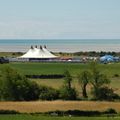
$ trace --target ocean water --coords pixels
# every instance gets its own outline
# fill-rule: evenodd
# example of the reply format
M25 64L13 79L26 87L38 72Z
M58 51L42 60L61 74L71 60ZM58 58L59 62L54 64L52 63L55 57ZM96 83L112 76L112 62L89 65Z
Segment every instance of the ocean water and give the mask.
M41 39L0 39L0 52L23 52L27 51L30 47L31 45L36 46L34 45L38 45L38 48L41 45L46 45L49 50L55 52L71 52L88 51L113 51L120 52L120 39L43 39L45 40Z

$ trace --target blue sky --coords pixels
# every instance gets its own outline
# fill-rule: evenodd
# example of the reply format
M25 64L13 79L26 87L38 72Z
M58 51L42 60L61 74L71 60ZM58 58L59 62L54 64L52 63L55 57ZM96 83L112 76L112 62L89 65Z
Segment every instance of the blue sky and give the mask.
M94 39L98 38L100 39L102 38L107 39L111 38L119 39L120 37L120 0L0 0L0 38L12 38L19 39L24 38L51 39L67 39L71 38L80 39Z

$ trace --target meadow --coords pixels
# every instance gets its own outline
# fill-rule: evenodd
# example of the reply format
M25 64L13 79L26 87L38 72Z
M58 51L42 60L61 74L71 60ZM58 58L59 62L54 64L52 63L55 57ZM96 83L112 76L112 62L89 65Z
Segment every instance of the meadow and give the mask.
M22 112L22 113L27 112L27 113L36 112L42 112L58 110L76 110L74 109L83 110L98 110L100 111L105 110L109 108L112 108L119 112L120 112L120 102L99 102L92 101L61 101L35 101L31 102L0 102L0 109L12 110L16 110ZM66 69L70 71L70 72L73 77L73 81L72 85L77 89L77 91L81 92L80 85L79 87L78 82L76 76L84 70L86 70L90 69L90 65L89 64L77 63L41 63L13 62L14 63L4 64L0 64L0 69L2 69L6 66L9 66L17 70L21 73L25 75L30 75L28 74L34 75L38 75L45 74L43 75L50 74L63 74ZM110 87L111 86L115 91L117 93L120 95L120 63L114 63L110 64L99 64L99 68L101 72L106 74L111 81ZM0 115L0 120L4 119L5 120L18 120L24 118L24 120L30 119L33 120L41 119L44 120L50 120L54 118L54 119L61 120L66 120L68 119L75 120L79 119L80 120L105 120L109 118L104 118L102 117L98 118L74 117L68 118L70 117L50 117L38 115L39 116L23 115L15 115L11 116L5 115L7 116L2 115L1 117ZM41 85L44 85L52 87L58 89L63 85L63 79L30 79ZM89 89L89 85L88 88L88 92L90 92ZM120 118L115 118L116 120ZM111 118L110 118L111 120L113 119Z
M7 64L2 64L0 65L0 69L3 69L3 67L8 66L9 66L17 70L21 73L27 75L39 75L44 74L42 75L59 74L63 74L66 69L69 70L69 71L73 77L73 81L72 85L81 93L79 84L78 86L77 74L81 73L84 70L90 70L90 66L89 64L77 63L30 63L24 62L26 63L18 62L14 62L6 65ZM101 72L106 74L107 76L111 81L111 82L110 86L114 89L116 93L120 94L120 63L112 63L110 64L99 64L99 68ZM63 79L31 79L34 81L38 83L39 84L49 86L57 89L61 87L63 83ZM88 88L89 90L89 87Z
M88 70L90 69L90 65L89 64L77 63L41 63L43 62L38 63L34 63L20 62L14 62L7 65L8 66L12 67L16 69L20 72L24 74L63 74L66 69L70 72L72 76L76 76L78 74L82 71L84 70ZM99 64L99 68L101 72L107 74L108 77L113 78L115 74L118 74L120 77L120 63L112 63L110 64ZM5 64L1 64L0 67L1 70L4 66L6 66Z

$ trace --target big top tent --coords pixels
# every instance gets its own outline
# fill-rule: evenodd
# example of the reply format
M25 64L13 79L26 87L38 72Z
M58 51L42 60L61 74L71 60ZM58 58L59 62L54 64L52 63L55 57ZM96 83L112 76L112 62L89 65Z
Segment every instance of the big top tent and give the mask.
M59 57L57 56L56 56L49 51L46 47L45 45L44 47L40 46L39 49L36 45L35 47L31 46L31 48L27 51L29 52L27 52L23 55L17 58L28 59L43 59L47 60L48 59L54 59Z

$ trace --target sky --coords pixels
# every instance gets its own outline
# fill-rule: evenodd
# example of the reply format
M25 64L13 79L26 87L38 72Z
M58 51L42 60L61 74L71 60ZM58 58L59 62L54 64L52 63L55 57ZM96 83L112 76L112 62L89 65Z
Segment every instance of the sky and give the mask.
M105 39L120 39L120 0L0 0L0 39L54 39Z

